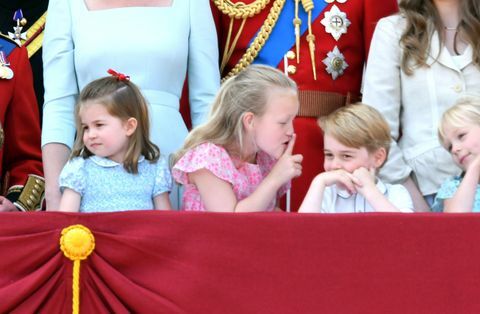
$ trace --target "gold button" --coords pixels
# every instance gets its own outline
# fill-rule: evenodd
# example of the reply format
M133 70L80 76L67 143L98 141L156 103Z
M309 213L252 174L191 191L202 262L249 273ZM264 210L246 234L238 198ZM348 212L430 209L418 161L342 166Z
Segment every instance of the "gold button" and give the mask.
M36 185L35 183L34 188L38 190L39 188L40 190L40 187L37 183Z
M27 204L30 206L34 204L33 203L31 200L27 200Z
M295 52L291 51L288 51L286 55L288 59L292 60L295 59L296 55Z
M29 197L32 201L36 201L37 200L35 196L34 195L30 195Z
M32 194L37 195L38 195L39 192L35 189L32 189Z
M292 65L289 65L287 68L287 73L290 74L295 74L297 70L296 66Z
M41 182L39 179L35 179L35 182L38 184L42 183Z

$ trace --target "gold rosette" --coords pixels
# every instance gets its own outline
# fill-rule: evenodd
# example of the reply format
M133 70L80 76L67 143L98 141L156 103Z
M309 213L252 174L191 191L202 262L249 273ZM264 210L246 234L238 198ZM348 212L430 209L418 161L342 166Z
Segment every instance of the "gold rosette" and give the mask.
M80 291L79 278L80 280L80 261L86 259L93 251L95 247L95 239L91 231L86 227L82 225L73 225L62 229L60 241L60 248L66 257L74 262L73 269L73 273L72 288L73 292L72 311L75 314L79 313Z

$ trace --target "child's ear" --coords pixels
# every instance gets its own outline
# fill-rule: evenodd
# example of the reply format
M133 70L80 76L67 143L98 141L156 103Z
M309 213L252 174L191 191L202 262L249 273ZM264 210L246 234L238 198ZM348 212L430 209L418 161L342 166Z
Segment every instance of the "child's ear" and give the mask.
M254 125L255 115L251 112L247 112L243 114L242 118L242 122L244 129L248 131L252 130Z
M381 147L382 148L378 148L373 154L374 160L374 165L376 169L379 169L384 163L387 158L387 152L385 148Z
M135 131L137 127L138 123L138 122L135 118L131 117L132 118L127 119L125 123L125 127L127 136L128 136L132 135Z

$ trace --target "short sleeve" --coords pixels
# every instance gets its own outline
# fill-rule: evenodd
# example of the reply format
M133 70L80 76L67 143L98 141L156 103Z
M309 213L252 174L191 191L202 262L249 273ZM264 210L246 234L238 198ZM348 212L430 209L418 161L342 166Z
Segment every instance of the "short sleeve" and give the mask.
M83 195L85 191L86 181L85 169L84 168L85 164L85 160L81 157L77 157L68 161L62 170L59 179L59 186L62 193L63 193L64 189L68 188L82 195Z
M336 185L332 185L334 186L328 186L324 189L321 208L320 208L315 212L326 213L334 213L336 212L335 203L337 191L336 190Z
M436 195L434 203L432 207L432 211L437 212L443 212L444 206L444 201L453 197L458 188L460 184L460 179L457 177L446 180L443 184L442 184Z
M176 182L184 185L189 184L188 175L189 174L201 169L207 169L219 178L232 184L235 184L234 175L236 169L230 156L224 148L211 143L203 143L188 151L174 166L172 170L172 175Z
M153 197L166 192L170 192L172 188L172 177L166 160L162 155L156 163L156 171L155 182L153 192Z
M387 185L388 193L388 199L394 206L400 210L400 212L410 213L414 211L413 201L409 192L403 185L399 184L393 184L391 185Z

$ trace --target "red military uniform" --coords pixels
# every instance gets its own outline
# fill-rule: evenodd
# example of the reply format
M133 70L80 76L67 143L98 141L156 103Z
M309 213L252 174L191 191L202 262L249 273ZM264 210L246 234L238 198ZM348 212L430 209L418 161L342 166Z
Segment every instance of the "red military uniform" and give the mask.
M0 169L2 193L21 210L27 211L41 209L44 193L44 186L40 140L40 128L37 103L33 87L32 74L26 49L18 47L13 41L0 35L0 49L3 58L0 58L0 116L2 145L0 149Z
M325 115L343 105L360 99L361 82L364 66L368 53L371 38L377 21L382 17L395 13L398 9L396 0L375 1L371 0L321 0L305 1L307 10L311 10L311 29L308 31L308 14L301 2L296 17L294 0L241 0L247 4L234 8L223 0L212 0L211 4L218 31L221 59L228 39L231 47L241 27L243 18L239 9L243 7L248 14L234 48L229 48L232 52L230 56L226 54L222 71L222 77L233 75L249 63L251 59L258 63L268 64L288 73L291 78L295 80L299 87L300 111L294 122L297 137L294 153L300 153L304 156L302 176L292 181L291 204L292 210L297 210L303 199L314 176L323 171L323 137L316 121L318 116ZM297 54L294 21L300 21L304 31L299 37L299 62L297 62ZM262 39L268 31L272 21L276 22L266 41ZM232 31L229 32L231 17L236 14L240 18L234 20ZM315 67L312 66L312 53L313 52ZM262 9L262 2L269 3ZM232 0L233 4L240 1ZM263 50L267 51L262 55Z
M42 50L43 32L46 20L46 12L48 5L48 0L10 0L4 2L0 8L0 32L13 39L19 44L26 47L33 73L33 80L39 111L39 117L41 122L44 97L43 74ZM16 15L18 9L21 9L22 15ZM21 18L18 25L14 17Z

